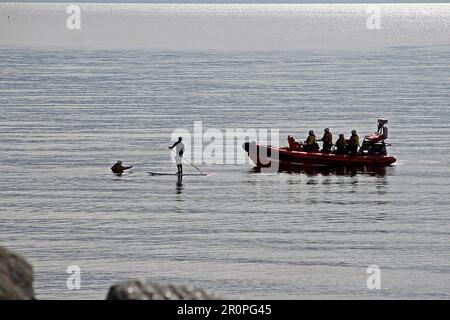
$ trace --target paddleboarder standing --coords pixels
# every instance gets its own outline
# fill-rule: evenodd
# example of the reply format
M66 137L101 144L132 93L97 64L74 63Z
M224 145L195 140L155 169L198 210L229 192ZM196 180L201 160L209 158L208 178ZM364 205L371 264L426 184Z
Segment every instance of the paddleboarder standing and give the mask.
M169 149L173 150L174 147L176 155L175 158L178 171L178 172L176 173L181 174L183 173L182 162L182 158L185 148L185 147L182 141L182 137L179 137L177 142L174 143Z

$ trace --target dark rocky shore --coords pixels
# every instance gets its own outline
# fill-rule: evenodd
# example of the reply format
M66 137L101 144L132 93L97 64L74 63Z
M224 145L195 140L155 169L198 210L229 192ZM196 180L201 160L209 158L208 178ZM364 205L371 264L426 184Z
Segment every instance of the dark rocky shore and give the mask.
M203 300L220 299L220 297L205 290L187 286L182 286L149 282L145 280L131 280L111 286L107 294L106 299L111 300ZM0 300L31 300L36 299L33 287L33 267L27 262L25 258L1 246L0 247Z
M29 300L34 299L33 280L33 271L32 267L23 257L0 246L0 299L7 300Z

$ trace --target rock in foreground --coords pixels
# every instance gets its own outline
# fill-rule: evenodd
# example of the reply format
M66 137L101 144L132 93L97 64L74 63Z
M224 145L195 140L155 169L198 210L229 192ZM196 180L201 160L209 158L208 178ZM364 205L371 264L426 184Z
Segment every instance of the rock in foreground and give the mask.
M33 271L31 265L22 257L1 246L0 247L0 300L29 300L34 299L33 282Z
M120 283L111 287L107 296L107 300L209 300L220 299L220 297L201 289L185 286L180 286L168 284L162 284L149 282L145 280L132 280L126 282Z

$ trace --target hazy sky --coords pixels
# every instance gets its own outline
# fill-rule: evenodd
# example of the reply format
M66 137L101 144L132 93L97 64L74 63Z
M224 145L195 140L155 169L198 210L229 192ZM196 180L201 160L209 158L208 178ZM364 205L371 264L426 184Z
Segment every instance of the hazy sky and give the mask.
M450 0L46 0L42 1L38 0L0 0L0 2L44 2L57 3L61 2L76 3L449 3Z

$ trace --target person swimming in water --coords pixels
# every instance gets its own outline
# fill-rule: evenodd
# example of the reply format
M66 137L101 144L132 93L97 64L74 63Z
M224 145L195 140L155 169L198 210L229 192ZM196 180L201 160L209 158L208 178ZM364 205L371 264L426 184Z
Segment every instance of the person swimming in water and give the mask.
M123 165L122 161L118 160L111 168L112 172L116 174L121 174L126 170L130 169L134 166L127 166L129 167L123 166Z

